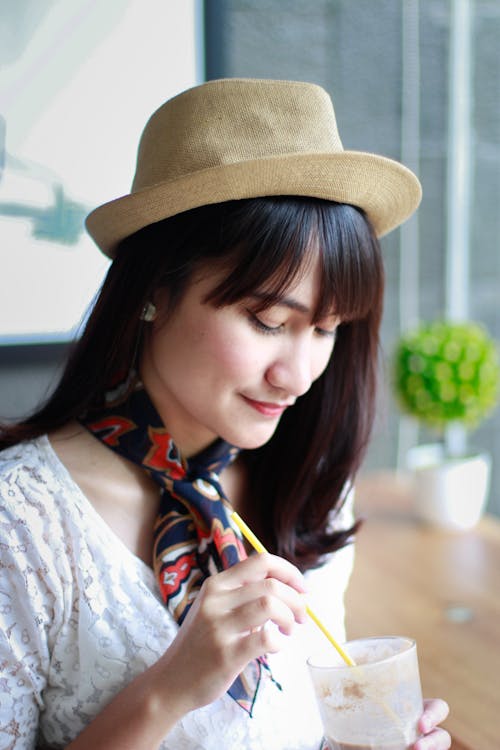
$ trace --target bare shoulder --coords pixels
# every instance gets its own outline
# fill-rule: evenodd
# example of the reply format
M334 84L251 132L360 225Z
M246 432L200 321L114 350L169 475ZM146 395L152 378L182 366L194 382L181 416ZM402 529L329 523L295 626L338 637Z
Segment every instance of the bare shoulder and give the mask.
M71 463L80 461L87 453L90 450L92 454L104 451L103 456L109 452L81 425L75 421L71 421L56 430L49 433L48 438L54 450L65 464L67 461Z
M121 492L130 492L135 490L146 491L152 487L152 482L140 468L111 450L81 425L76 422L70 422L57 430L50 433L48 437L54 451L77 483L92 500L97 493L101 496L109 493L114 497L117 490Z
M150 562L152 544L151 535L159 500L159 488L144 470L112 451L82 426L75 422L71 422L48 435L53 449L76 483L97 511L113 530L131 550L145 561Z

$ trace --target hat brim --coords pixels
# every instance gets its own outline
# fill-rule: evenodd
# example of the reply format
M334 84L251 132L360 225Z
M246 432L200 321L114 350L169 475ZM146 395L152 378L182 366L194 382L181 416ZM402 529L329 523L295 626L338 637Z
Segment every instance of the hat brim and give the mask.
M113 259L118 242L145 226L196 207L233 200L278 195L309 196L353 205L364 210L379 238L398 226L414 212L421 200L421 186L414 174L400 163L385 157L357 151L344 151L337 153L290 154L213 167L154 185L108 202L92 211L86 219L87 230L101 250Z

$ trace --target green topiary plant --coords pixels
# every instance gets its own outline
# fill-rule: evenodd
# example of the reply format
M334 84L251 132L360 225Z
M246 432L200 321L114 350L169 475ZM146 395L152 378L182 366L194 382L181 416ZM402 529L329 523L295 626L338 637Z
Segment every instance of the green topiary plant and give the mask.
M498 403L500 388L500 366L498 350L495 342L480 324L468 322L456 322L436 321L423 324L415 330L403 335L397 344L394 360L394 389L401 409L414 417L426 426L444 433L447 427L453 424L460 424L469 429L476 428L484 418L490 414Z

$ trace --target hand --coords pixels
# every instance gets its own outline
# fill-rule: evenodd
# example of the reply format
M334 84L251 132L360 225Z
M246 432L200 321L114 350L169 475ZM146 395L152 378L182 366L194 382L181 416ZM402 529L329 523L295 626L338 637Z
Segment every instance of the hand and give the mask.
M418 728L425 736L419 739L414 746L414 750L448 750L451 746L451 737L447 731L437 726L445 720L449 712L449 708L446 702L440 699L431 699L429 700L424 700L424 712L419 721Z
M205 580L174 641L157 665L162 669L166 691L174 674L176 694L185 696L185 712L212 702L225 693L236 677L251 660L265 654L279 652L283 635L290 635L295 624L306 622L303 579L301 573L284 559L266 553L252 556L228 569ZM278 627L264 627L269 620Z

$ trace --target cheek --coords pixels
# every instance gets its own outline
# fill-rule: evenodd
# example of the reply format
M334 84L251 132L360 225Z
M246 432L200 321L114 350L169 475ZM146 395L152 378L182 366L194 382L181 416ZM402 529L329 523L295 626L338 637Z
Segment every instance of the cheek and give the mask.
M248 336L238 326L235 330L224 328L213 330L205 341L207 358L210 358L212 370L220 374L223 379L240 381L251 378L253 373L259 369L260 364L255 351L255 346Z
M178 374L183 372L186 381L200 381L206 391L206 385L243 378L252 367L255 356L255 346L250 340L244 323L233 314L230 308L218 310L206 306L195 310L196 314L180 316L171 326L162 342L163 349L171 347L170 356L172 364Z
M328 346L324 346L320 347L318 352L316 353L313 361L312 372L313 380L315 380L321 376L327 367L333 355L333 344L329 344Z

